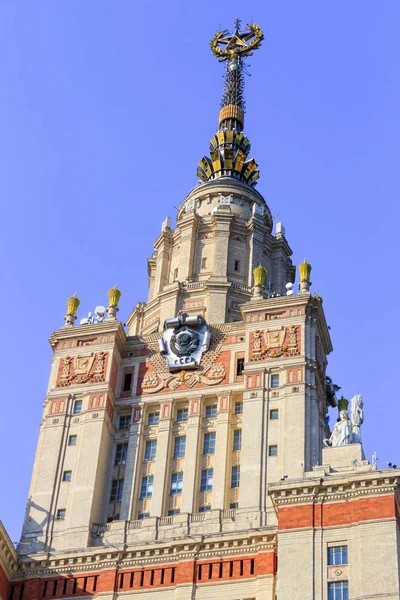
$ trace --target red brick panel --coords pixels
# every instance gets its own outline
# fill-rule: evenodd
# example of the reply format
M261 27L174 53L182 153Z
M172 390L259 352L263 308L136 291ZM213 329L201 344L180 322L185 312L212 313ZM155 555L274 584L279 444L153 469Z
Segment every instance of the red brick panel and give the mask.
M396 516L395 498L393 494L385 496L380 496L350 500L346 502L328 503L324 504L293 506L279 508L278 513L278 530L287 529L309 527L313 526L318 527L324 527L340 525L345 525L364 521L394 517Z

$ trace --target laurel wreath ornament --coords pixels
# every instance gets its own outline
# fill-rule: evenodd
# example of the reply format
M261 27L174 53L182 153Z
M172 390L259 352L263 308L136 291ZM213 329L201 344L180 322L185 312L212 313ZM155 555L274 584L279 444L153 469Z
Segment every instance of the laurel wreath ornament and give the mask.
M220 43L228 43L228 41L232 40L234 36L230 36L228 30L218 31L210 42L211 49L215 57L217 57L220 62L239 56L251 56L254 50L259 48L264 38L264 35L260 27L256 24L248 25L249 33L245 34L242 39L237 36L243 43L243 46L239 47L227 48L224 49L220 47ZM253 37L249 37L251 33Z

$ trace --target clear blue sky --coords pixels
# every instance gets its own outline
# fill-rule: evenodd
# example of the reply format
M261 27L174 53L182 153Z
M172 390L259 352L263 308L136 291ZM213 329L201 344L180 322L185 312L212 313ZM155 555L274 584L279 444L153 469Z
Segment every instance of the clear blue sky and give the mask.
M3 0L0 4L0 153L2 333L1 355L2 377L0 437L0 515L14 541L19 538L51 361L51 350L46 338L63 323L67 296L76 291L81 300L80 317L107 300L107 290L116 283L123 291L120 316L124 320L137 302L147 298L147 259L166 215L175 216L177 207L196 183L196 167L215 131L222 86L223 67L212 56L207 43L219 26L231 27L235 17L258 22L265 31L265 42L251 59L251 75L246 82L247 115L245 129L262 172L258 187L276 218L284 223L296 265L305 257L313 264L313 289L322 295L334 346L328 370L347 397L362 392L365 403L364 445L368 456L377 449L381 467L389 460L400 462L398 427L400 413L398 387L399 322L398 303L400 84L400 3L396 0L364 0L253 2L250 13L245 2L135 1L76 0Z

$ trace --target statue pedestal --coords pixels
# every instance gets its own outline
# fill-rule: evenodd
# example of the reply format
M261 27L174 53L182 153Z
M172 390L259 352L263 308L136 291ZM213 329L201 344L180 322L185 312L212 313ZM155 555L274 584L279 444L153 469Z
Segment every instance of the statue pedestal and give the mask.
M331 448L327 447L322 449L322 465L330 465L333 469L349 467L354 467L355 460L360 462L364 460L364 454L361 444L349 444L349 445L334 447Z

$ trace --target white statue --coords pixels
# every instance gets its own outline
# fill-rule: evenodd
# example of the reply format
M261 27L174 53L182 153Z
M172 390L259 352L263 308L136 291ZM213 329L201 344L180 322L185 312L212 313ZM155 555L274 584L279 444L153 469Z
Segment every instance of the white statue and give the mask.
M361 434L360 427L363 422L363 401L361 395L355 395L351 400L351 416L352 436L351 443L361 443Z
M352 424L350 420L348 415L347 410L342 410L339 414L340 420L335 423L332 433L329 439L324 440L325 445L329 447L335 447L347 445L351 444L352 440L351 438L352 434Z

